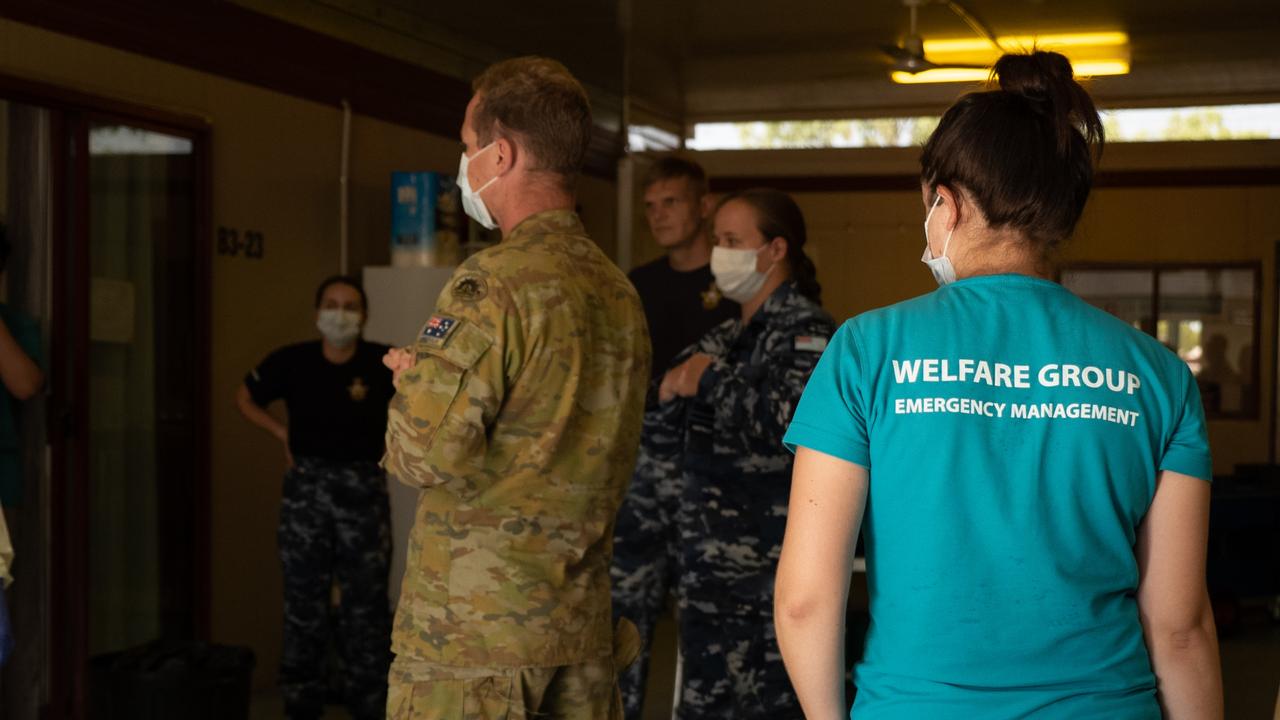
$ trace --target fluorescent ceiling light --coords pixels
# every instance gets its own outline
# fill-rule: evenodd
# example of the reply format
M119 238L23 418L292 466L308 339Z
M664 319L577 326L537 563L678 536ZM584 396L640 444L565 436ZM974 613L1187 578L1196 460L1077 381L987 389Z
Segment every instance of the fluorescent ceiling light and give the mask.
M958 82L985 82L990 76L991 70L987 68L947 68L943 67L914 73L895 71L891 74L892 81L902 84L912 84ZM1086 61L1073 63L1074 74L1078 77L1087 77L1128 74L1130 67L1128 60L1110 60Z
M1054 49L1115 48L1128 46L1129 40L1127 33L1121 32L1095 32L1089 33L1002 36L997 37L1000 46L1008 50ZM996 49L986 38L951 38L924 40L924 53L928 57L956 54L999 54L1000 50Z
M1076 75L1081 77L1127 74L1130 70L1128 34L1120 31L1002 36L997 39L1002 48L1012 52L1025 52L1035 49L1059 51L1071 61ZM942 38L923 41L923 53L928 60L943 67L912 73L901 71L891 73L894 82L908 84L942 82L982 82L990 76L990 70L986 68L967 68L945 67L951 65L993 65L1002 51L984 38L974 37Z
M990 69L974 68L937 68L914 73L899 71L892 72L891 77L894 82L902 84L915 84L953 82L984 82L990 77Z

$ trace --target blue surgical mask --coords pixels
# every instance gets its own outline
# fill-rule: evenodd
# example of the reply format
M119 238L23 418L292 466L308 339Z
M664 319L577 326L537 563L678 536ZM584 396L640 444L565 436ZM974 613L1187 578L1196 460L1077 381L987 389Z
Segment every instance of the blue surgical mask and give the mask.
M929 243L929 220L943 198L938 195L925 219L924 226L926 245L921 261L928 266L935 279L940 286L955 282L957 278L955 269L946 253L954 228L948 233L940 256L935 258L932 254Z

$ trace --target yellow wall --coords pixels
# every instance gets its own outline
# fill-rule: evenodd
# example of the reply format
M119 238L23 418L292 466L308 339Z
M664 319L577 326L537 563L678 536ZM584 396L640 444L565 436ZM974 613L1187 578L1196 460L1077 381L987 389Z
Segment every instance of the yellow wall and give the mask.
M1271 306L1275 244L1280 238L1280 185L1254 187L1119 188L1095 190L1063 259L1068 262L1140 262L1259 261L1263 266L1260 367L1262 416L1258 421L1216 420L1208 423L1216 473L1229 473L1237 463L1267 461L1273 375L1275 308ZM838 320L926 292L937 286L919 258L923 248L923 210L919 191L881 192L801 193L795 195L804 212L826 307ZM689 153L704 164L710 176L730 176L869 174L909 174L918 171L916 150L863 151L723 152ZM1280 166L1280 142L1246 142L1115 146L1108 148L1103 167L1117 170ZM652 252L644 237L637 235L636 246Z
M283 457L279 444L239 418L231 397L246 371L275 346L313 337L312 293L318 281L339 267L338 192L341 110L5 20L0 20L0 72L173 112L207 118L212 128L212 225L254 230L265 234L265 257L259 261L217 256L213 259L212 378L212 640L250 646L258 655L257 685L269 684L274 678L279 656L281 585L275 538ZM358 275L363 264L386 264L389 256L389 174L396 170L455 171L461 146L455 137L440 137L359 115L355 107L351 143L350 270ZM616 199L612 182L588 178L579 186L587 230L612 254L614 249Z

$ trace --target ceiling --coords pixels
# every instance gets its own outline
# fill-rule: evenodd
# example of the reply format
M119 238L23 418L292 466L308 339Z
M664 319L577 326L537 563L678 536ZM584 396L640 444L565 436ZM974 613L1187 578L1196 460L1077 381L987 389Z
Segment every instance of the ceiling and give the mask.
M937 112L967 88L952 84L902 86L891 83L879 45L898 42L908 31L908 13L899 0L486 0L482 3L411 0L233 0L243 6L462 78L470 78L490 62L508 56L537 52L562 59L589 87L598 113L619 122L625 108L634 121L662 125L674 130L702 120L860 116ZM1101 104L1115 106L1280 100L1280 7L1275 0L959 0L998 35L1122 29L1130 34L1132 69L1130 75L1095 79L1091 89ZM970 36L974 32L944 5L933 1L920 9L920 31L924 38Z
M634 19L636 53L655 58L677 58L680 112L685 120L794 117L934 111L963 90L956 85L896 86L888 80L887 63L877 46L898 42L908 31L909 15L900 0L785 0L652 0L637 4ZM960 0L998 35L1123 30L1130 34L1132 71L1128 76L1096 79L1092 90L1103 104L1158 104L1182 98L1203 102L1280 98L1280 6L1272 0ZM929 3L919 10L920 33L926 38L974 36L973 31L943 4ZM636 94L661 98L659 105L672 108L675 99L667 86L652 87L652 77L634 77Z

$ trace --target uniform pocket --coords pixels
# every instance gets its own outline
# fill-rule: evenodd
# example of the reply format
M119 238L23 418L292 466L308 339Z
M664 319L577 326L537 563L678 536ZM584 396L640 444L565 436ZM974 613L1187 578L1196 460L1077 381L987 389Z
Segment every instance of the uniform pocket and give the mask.
M493 338L481 328L464 320L457 320L445 338L429 337L425 331L415 347L417 363L401 376L399 389L389 406L386 467L393 476L420 486L427 486L451 481L457 463L483 453L483 446L476 447L475 438L484 438L483 410L477 405L471 372L493 343Z

